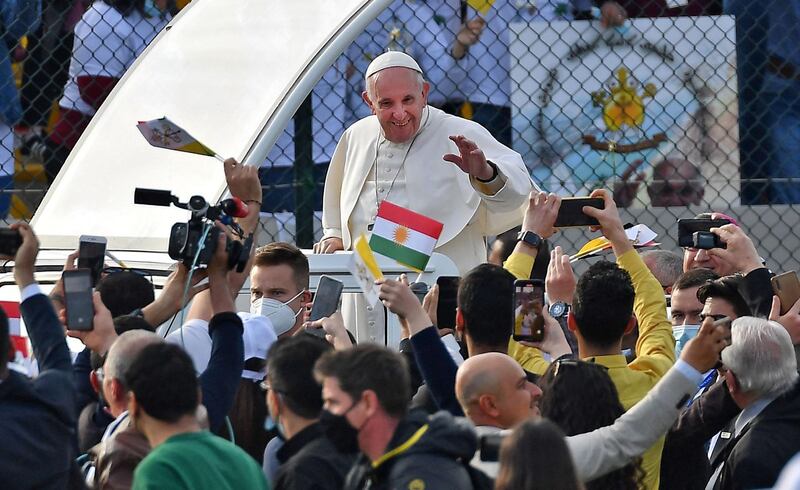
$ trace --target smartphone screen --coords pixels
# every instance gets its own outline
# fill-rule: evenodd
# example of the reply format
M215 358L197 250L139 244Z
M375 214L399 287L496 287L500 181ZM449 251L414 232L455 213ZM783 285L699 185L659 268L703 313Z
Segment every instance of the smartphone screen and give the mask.
M693 234L697 232L707 232L712 228L717 228L730 223L728 220L696 219L678 219L678 247L693 247Z
M329 317L338 310L341 294L343 290L343 283L336 279L322 275L320 279L314 298L310 314L310 321L315 321L325 317Z
M602 198L579 197L570 197L562 199L554 226L558 228L587 226L595 226L600 224L597 220L583 213L583 207L587 206L602 209L604 208L604 202Z
M439 292L437 310L437 327L454 329L456 321L457 296L460 276L441 276L437 278L437 284L439 288Z
M67 328L71 330L92 330L93 326L93 317L94 313L92 295L91 273L89 269L80 269L64 271L62 277L64 289L64 301L66 313L66 320Z
M544 285L542 281L532 280L519 280L515 282L514 307L514 316L513 339L519 341L527 341L538 342L544 339L544 320L542 310L544 306Z
M107 241L105 237L99 236L82 235L79 240L79 247L78 268L85 268L90 270L91 276L91 283L92 287L96 286L97 282L100 278L104 263Z

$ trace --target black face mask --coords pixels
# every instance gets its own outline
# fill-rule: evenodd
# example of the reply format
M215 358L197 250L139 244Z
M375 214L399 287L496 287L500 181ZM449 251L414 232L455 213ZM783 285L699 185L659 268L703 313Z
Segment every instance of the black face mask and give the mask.
M355 453L359 451L358 438L358 430L353 427L346 419L346 414L354 407L350 407L343 415L336 415L324 409L321 412L319 423L325 435L341 453Z

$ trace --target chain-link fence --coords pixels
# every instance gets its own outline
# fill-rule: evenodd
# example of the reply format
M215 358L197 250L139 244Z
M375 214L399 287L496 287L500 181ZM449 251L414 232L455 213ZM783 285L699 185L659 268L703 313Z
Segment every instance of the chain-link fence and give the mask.
M614 2L583 0L398 0L378 16L325 74L269 155L260 173L264 189L263 224L267 239L290 241L307 248L320 236L322 193L327 166L344 128L371 112L362 98L365 68L376 55L388 50L404 50L418 61L431 85L429 104L478 122L522 155L533 178L543 189L565 195L585 195L595 187L610 188L629 221L650 225L668 249L674 246L675 220L713 209L739 218L772 268L782 269L800 267L792 253L799 245L793 204L800 202L800 47L800 5L797 1L699 0L622 0ZM24 6L32 0L13 0L2 4L19 6L2 13L3 31L14 80L0 79L3 115L0 126L3 185L0 207L16 220L29 217L92 115L119 78L178 7L170 2L131 0L45 0L38 28L25 18ZM584 232L562 234L563 245L574 254L588 238Z

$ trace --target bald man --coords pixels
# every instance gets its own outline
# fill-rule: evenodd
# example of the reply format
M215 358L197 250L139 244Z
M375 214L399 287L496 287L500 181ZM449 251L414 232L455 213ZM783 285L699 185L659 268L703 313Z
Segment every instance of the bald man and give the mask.
M639 456L668 430L702 378L702 373L713 367L724 344L724 332L709 320L704 325L697 337L688 343L678 361L646 396L612 425L587 433L566 438L581 481L590 481L625 465L633 458ZM538 400L542 393L538 386L528 382L523 370L510 356L498 353L484 353L469 358L458 369L455 382L455 392L464 413L475 425L479 436L496 433L515 426L531 417L540 418ZM497 463L481 461L479 451L470 463L494 478L497 474Z

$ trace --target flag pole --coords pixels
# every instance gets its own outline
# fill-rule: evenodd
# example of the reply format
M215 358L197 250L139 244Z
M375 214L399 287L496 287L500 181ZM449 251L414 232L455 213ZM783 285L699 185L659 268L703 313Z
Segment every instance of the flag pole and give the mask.
M225 162L225 158L221 156L215 152L214 151L213 157L220 161L224 163Z
M420 271L415 281L416 282L421 282L424 271Z

